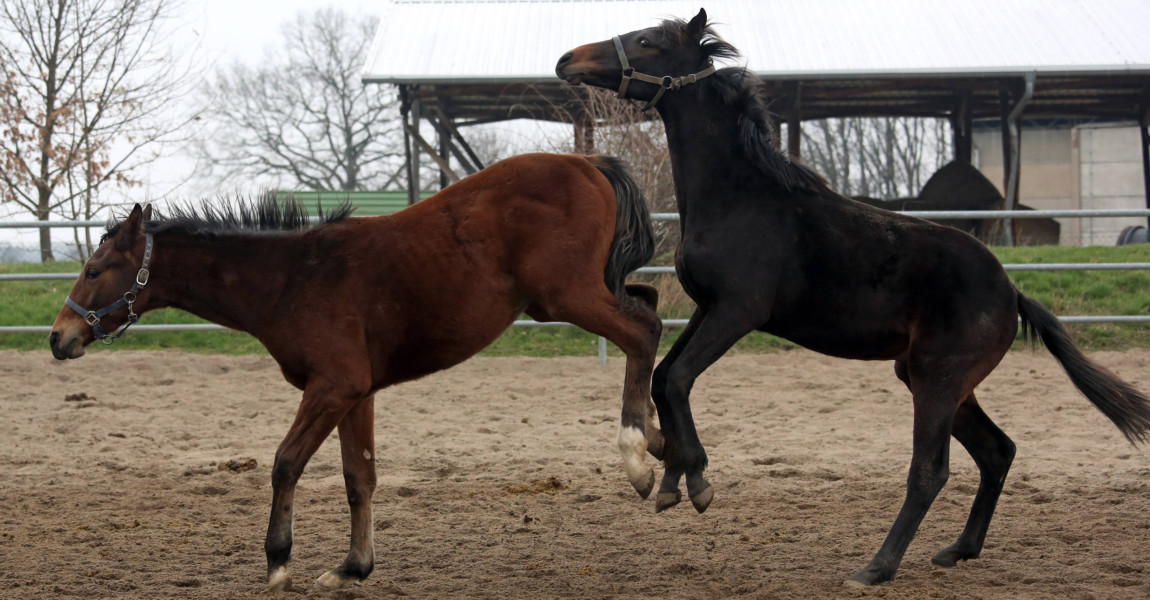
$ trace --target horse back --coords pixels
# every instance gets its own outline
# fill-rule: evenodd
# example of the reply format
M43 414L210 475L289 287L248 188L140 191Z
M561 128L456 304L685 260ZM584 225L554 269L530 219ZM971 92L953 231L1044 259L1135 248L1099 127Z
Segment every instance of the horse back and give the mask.
M755 207L758 219L737 218L744 232L731 237L730 224L726 225L729 238L744 240L740 264L721 269L753 268L759 275L744 298L772 298L758 328L823 353L850 358L879 359L897 358L905 354L914 336L926 331L960 330L983 324L993 329L1016 317L1015 290L996 257L976 238L955 229L866 205L835 194L790 195L785 202L760 202ZM732 281L748 281L746 273L728 278ZM692 254L691 248L685 246L683 254Z
M338 285L323 291L308 305L340 303L340 328L361 330L366 352L371 356L375 388L428 374L460 363L494 341L524 309L558 279L572 275L561 266L574 259L581 264L595 264L600 284L610 248L615 218L614 193L605 178L583 157L531 153L501 161L404 210L386 216L347 220L307 232L313 245L337 254L345 275Z

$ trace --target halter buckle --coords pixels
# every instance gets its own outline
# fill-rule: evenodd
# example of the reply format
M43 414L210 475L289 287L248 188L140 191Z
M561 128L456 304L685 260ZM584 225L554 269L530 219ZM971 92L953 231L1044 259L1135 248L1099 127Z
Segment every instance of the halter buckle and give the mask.
M136 284L141 287L146 286L150 275L150 270L146 268L139 269L136 279Z
M84 318L85 322L90 326L96 326L100 321L100 317L93 311L88 311Z

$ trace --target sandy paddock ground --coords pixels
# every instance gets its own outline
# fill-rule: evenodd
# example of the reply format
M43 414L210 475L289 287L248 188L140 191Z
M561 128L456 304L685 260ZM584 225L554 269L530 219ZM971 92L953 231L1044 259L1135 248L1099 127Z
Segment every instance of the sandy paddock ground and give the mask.
M883 539L903 498L912 422L909 395L886 363L849 362L798 351L727 357L705 374L694 389L694 413L710 458L716 500L703 516L684 503L660 515L630 490L613 447L624 361L600 369L594 358L472 360L448 372L380 392L376 402L379 485L374 501L377 570L363 585L339 592L316 591L310 581L339 562L347 550L349 526L337 442L329 439L308 467L297 493L293 565L296 587L282 598L1100 598L1150 598L1150 455L1133 448L1071 385L1047 353L1014 352L980 389L983 407L1017 442L1019 450L982 557L948 570L930 566L929 556L958 536L977 486L976 468L958 444L953 444L951 478L920 529L894 582L857 592L843 587L843 580L866 563ZM60 363L41 353L0 352L0 598L264 598L263 539L270 499L269 464L298 404L298 393L284 382L270 358L121 351ZM1147 351L1096 354L1095 359L1148 390ZM231 470L254 458L254 470Z

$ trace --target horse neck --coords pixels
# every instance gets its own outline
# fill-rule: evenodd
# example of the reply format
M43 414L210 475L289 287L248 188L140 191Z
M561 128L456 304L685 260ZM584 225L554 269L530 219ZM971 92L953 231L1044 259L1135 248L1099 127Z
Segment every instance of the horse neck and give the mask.
M679 212L685 216L708 211L723 211L723 203L731 196L720 193L724 188L732 185L735 176L758 171L739 146L739 113L719 99L717 93L703 85L666 94L657 109L664 123L670 154Z
M229 235L211 239L182 234L157 235L149 284L149 308L175 307L217 324L258 335L260 328L268 317L269 309L285 292L288 270L279 264L286 255L283 247L290 243L290 236L255 236Z

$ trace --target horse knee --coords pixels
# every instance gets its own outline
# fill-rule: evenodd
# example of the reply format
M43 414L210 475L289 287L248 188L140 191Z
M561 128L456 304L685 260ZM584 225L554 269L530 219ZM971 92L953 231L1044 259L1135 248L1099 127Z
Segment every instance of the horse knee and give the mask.
M669 365L664 361L655 368L652 375L651 389L653 398L658 402L666 397L667 378L669 369Z
M675 402L680 402L684 403L688 402L690 392L693 386L694 378L683 369L672 366L665 375L664 391L668 398Z
M273 489L280 489L293 486L297 483L302 473L302 468L290 460L277 456L274 462L271 475L271 480Z
M948 481L949 475L949 469L945 465L940 468L935 467L913 470L907 482L908 500L920 503L926 508L930 505Z

